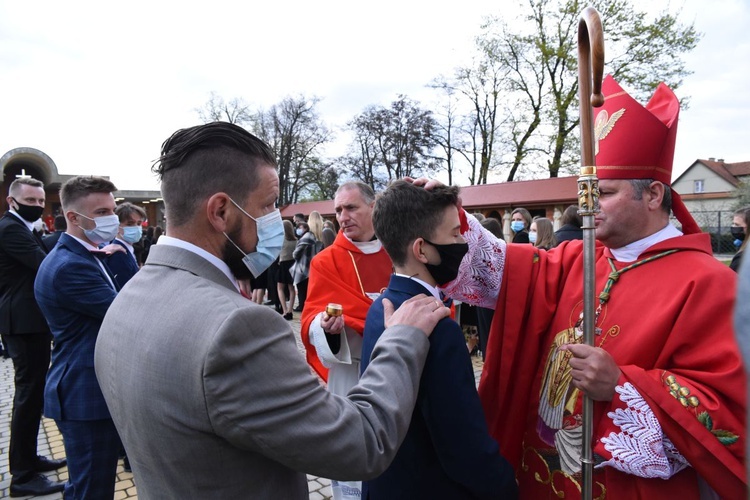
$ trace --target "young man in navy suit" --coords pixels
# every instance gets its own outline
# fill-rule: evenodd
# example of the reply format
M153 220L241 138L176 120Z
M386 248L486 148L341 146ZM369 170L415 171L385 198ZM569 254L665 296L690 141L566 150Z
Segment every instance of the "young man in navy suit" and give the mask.
M101 249L112 253L106 259L106 263L115 278L119 290L138 272L139 268L134 251L133 245L142 239L142 225L146 218L146 213L142 208L128 202L123 202L114 209L119 221L119 227L117 235L111 244Z
M44 414L55 421L63 437L68 464L69 479L65 486L65 499L94 498L113 498L120 441L94 372L94 347L105 314L117 294L116 279L102 260L107 256L97 245L113 240L119 229L119 218L114 214L115 202L112 193L116 188L108 179L88 176L69 179L60 189L60 198L68 229L41 265L35 282L34 294L55 338L45 390Z
M437 324L430 338L430 349L420 382L418 399L406 437L390 467L379 477L364 483L364 497L369 499L428 498L472 499L477 498L515 498L517 490L512 467L499 453L497 444L489 435L475 385L473 369L462 331L458 324L449 318L444 318ZM362 354L362 370L366 368L373 348L384 329L382 299L387 298L396 306L418 294L434 295L437 308L443 306L438 287L454 280L468 247L460 233L458 188L444 186L428 191L405 181L396 181L377 198L373 214L374 231L393 261L394 273L386 290L373 304L368 313L365 327Z

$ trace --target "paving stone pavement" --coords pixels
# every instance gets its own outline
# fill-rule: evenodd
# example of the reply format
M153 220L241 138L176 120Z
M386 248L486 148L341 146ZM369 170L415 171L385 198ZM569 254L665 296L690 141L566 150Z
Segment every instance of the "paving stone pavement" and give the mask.
M13 377L14 373L11 359L0 358L0 498L8 498L11 477L9 472L8 459L8 450L10 435L10 423L14 390ZM38 441L38 454L46 456L50 456L56 459L65 457L65 453L61 436L53 420L44 418L40 429ZM117 482L115 488L114 500L137 499L137 490L132 473L125 472L120 460L117 469ZM308 475L309 500L328 500L332 498L331 483L329 479ZM299 313L295 313L295 318L290 322L296 338L299 349L304 353L304 347L301 342L299 332L300 328ZM67 466L57 471L45 474L52 480L63 481L67 480ZM481 357L473 356L472 361L476 380L478 384L483 365ZM23 498L35 498L47 500L57 500L62 499L62 493L38 497L19 497Z

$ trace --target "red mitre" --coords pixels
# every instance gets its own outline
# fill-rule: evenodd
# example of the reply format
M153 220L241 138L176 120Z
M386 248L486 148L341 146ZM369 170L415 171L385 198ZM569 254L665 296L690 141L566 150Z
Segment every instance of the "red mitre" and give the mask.
M601 179L654 179L671 187L671 179L678 118L680 109L679 100L667 85L661 82L645 108L623 90L611 75L607 75L602 84L602 92L605 97L605 104L596 112L595 127L597 176ZM688 234L701 232L677 193L672 189L672 210L675 216L682 225L682 232Z

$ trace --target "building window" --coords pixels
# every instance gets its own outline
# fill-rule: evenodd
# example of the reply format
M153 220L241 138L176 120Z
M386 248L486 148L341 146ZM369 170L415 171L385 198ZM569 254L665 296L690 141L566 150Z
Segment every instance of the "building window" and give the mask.
M705 180L702 179L698 180L694 180L694 193L703 193L704 191L704 181Z

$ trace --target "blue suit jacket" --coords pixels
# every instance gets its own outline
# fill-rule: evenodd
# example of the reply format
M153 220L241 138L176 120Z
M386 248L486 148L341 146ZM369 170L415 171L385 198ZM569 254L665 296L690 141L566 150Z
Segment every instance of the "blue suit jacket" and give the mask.
M68 234L63 234L58 243L41 264L35 282L34 291L37 301L47 320L54 338L54 346L46 382L44 412L47 417L59 420L95 420L111 418L97 381L94 369L94 347L102 321L116 294L95 256Z
M399 499L428 498L432 499L515 498L518 494L512 466L499 454L498 445L489 435L484 415L476 389L474 375L470 358L461 329L455 321L445 318L438 323L430 338L430 349L420 382L418 398L407 435L391 465L380 477L364 483L364 497L372 499ZM393 275L387 289L371 306L366 319L362 352L362 371L366 368L375 344L384 330L382 299L387 297L397 308L406 300L421 293L429 295L429 291L414 280Z
M119 240L115 239L112 243L122 246L126 252L114 252L105 259L108 267L114 276L118 289L122 289L127 282L140 270L134 256L124 243Z

